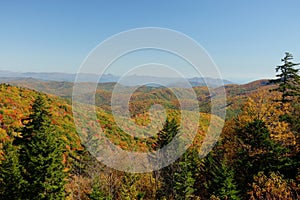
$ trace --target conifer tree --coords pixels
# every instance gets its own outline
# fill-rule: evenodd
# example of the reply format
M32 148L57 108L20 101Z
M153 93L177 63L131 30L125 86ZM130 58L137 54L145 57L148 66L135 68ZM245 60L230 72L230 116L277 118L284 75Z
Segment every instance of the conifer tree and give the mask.
M175 174L177 167L178 167L176 162L159 170L158 175L159 173L159 178L161 181L161 186L159 190L157 192L157 198L160 199L166 198L169 199L175 198L175 188L174 190L175 184ZM167 119L163 129L159 132L157 137L156 148L158 149L162 148L169 143L170 143L179 131L179 127L175 119L169 120L171 119ZM164 156L167 159L169 159L168 154L167 152Z
M199 161L198 152L194 149L190 149L179 159L178 164L178 169L175 173L175 184L174 188L176 193L176 199L194 199L194 195L195 189L194 185L196 180L195 179L195 174L197 170L198 166L197 165L197 161Z
M257 119L247 124L242 128L238 130L237 139L241 146L237 150L237 160L235 164L236 169L236 173L241 174L237 178L240 185L240 189L246 193L246 189L249 185L249 181L260 171L267 173L275 171L289 172L288 168L292 167L293 163L291 159L287 157L288 149L277 143L270 138L270 134L268 129L263 121Z
M238 189L238 184L236 181L236 176L235 171L232 166L230 166L224 154L224 151L222 147L221 142L203 159L205 163L204 171L206 178L204 181L208 194L205 195L204 198L217 199L232 199L234 200L241 199L240 195L240 191Z
M28 187L24 188L26 195L23 199L61 199L65 196L65 192L64 188L66 175L63 171L64 167L63 162L63 151L64 151L60 137L61 137L52 123L50 117L51 116L48 110L48 106L42 96L38 96L32 107L32 112L28 119L24 120L24 127L22 131L22 137L15 141L20 145L20 162L24 169L23 176L28 183Z
M285 56L281 61L283 62L283 65L280 65L276 67L276 72L281 72L275 76L279 78L271 82L279 82L279 86L274 90L282 93L281 98L281 103L285 103L291 100L290 98L294 96L300 95L300 90L299 86L300 80L300 76L298 75L299 69L294 68L300 64L300 63L294 63L291 61L293 58L292 54L291 54L287 52L286 51Z
M226 165L225 161L221 161L223 162L218 167L214 173L213 171L214 177L212 180L214 186L213 188L214 192L213 193L217 196L222 198L223 199L229 199L236 200L240 199L239 195L239 191L237 189L237 185L235 179L235 175L234 170L230 168Z
M139 177L137 174L131 173L127 173L125 172L122 179L122 184L120 189L120 193L121 199L128 200L135 200L140 199L139 197L141 194L138 190L136 186L136 182L138 181Z
M27 186L26 182L23 178L21 174L21 167L19 163L19 159L18 150L17 148L13 146L11 141L7 141L9 142L4 143L4 159L1 164L0 167L0 197L3 199L10 199L21 200L22 198L22 189Z

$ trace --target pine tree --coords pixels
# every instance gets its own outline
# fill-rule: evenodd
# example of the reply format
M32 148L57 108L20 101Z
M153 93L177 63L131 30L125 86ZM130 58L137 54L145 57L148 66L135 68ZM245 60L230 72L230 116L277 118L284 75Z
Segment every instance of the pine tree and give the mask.
M124 173L122 180L122 184L120 189L120 193L121 199L128 200L134 200L141 199L140 195L142 195L142 193L138 191L136 184L136 183L139 179L139 175L134 173Z
M234 174L235 176L234 170L229 168L226 164L224 160L216 170L216 172L214 172L214 177L212 181L214 182L214 191L213 193L217 196L222 198L223 199L229 199L236 200L241 199L239 196L239 192L237 189L237 183L236 185Z
M180 159L178 162L178 167L179 167L177 172L175 172L175 184L174 188L176 193L176 199L194 199L194 195L195 189L194 185L196 180L195 179L195 173L197 169L197 162L199 159L198 152L194 149L189 149Z
M204 172L206 177L205 181L205 185L207 189L208 194L206 194L205 198L216 199L235 199L233 200L241 199L240 195L240 191L238 190L238 186L235 175L235 170L229 165L227 161L224 157L224 153L220 142L204 159L205 163Z
M165 124L163 128L158 134L158 136L156 144L157 149L161 148L171 142L174 137L176 136L179 131L179 126L175 120L176 119L167 119Z
M236 170L238 174L241 174L237 178L240 184L240 188L245 193L248 186L254 175L261 171L267 174L270 172L275 171L290 172L287 169L293 165L292 160L287 156L288 149L277 143L270 138L270 134L268 129L263 121L257 119L252 122L250 122L240 129L238 130L237 139L241 146L237 150L237 160L235 164Z
M22 198L22 188L26 187L26 182L23 178L21 174L21 167L19 163L19 160L18 149L12 145L11 141L7 141L9 142L4 143L4 150L5 154L4 159L1 164L0 167L0 197L3 199L10 199L21 200Z
M282 92L281 103L283 104L289 101L289 110L285 110L285 114L281 115L280 118L283 121L287 122L291 126L289 126L294 135L296 140L296 144L293 150L295 155L293 159L294 159L294 168L289 168L289 172L290 171L296 172L299 167L300 161L299 162L300 154L300 116L299 118L300 110L300 106L299 102L300 98L300 78L299 73L300 69L295 69L296 66L300 65L300 63L294 63L291 61L293 58L292 54L288 53L284 53L286 54L282 61L284 64L276 67L276 72L280 71L281 73L277 75L278 79L274 82L279 82L279 86L273 90Z
M32 106L32 112L28 119L24 121L25 125L22 131L23 138L20 138L15 142L20 145L20 162L24 168L23 175L28 184L28 188L25 188L26 194L23 199L60 199L65 196L65 192L64 188L66 175L63 171L64 167L63 162L63 151L64 151L60 137L61 137L56 130L55 126L52 124L48 107L44 99L39 95Z
M287 52L286 51L285 56L281 61L285 64L276 67L276 72L281 72L275 76L279 78L271 82L279 82L279 86L274 90L282 93L281 102L285 103L291 100L290 98L294 96L300 95L299 85L300 81L300 76L298 75L299 69L295 69L295 66L299 65L300 63L294 63L291 61L293 58L292 54L291 54Z
M160 199L166 198L169 199L175 198L175 173L178 166L176 162L174 163L169 165L154 173L158 173L159 177L161 181L161 186L159 190L157 192L157 198ZM179 131L179 127L175 119L169 120L171 119L167 119L163 129L159 132L157 137L156 148L158 149L162 148L169 143L170 143ZM166 159L169 159L169 156L167 152L166 154L162 156Z

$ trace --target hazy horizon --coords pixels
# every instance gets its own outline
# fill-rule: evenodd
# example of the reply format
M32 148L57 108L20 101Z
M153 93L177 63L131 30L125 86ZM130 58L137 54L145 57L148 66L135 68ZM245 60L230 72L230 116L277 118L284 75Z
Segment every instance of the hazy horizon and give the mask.
M59 71L18 71L2 70L1 68L0 72L17 73L22 73L20 74L29 73L38 73L36 74L43 73L49 74L56 73L61 74L76 75L76 73L67 72ZM230 78L224 78L221 80L229 81L233 83L240 84L245 84L253 81L265 79L274 79L274 77L270 77L272 78L263 78L259 79L255 78L249 78L245 79L241 78L240 79ZM177 77L167 76L169 75L161 76L150 76L146 74L135 74L130 76L134 76L134 75L143 77L144 76L162 78L175 78ZM196 78L212 78L214 77L209 77L191 76L185 77L189 79ZM120 77L121 75L114 74L110 73L106 73L103 75L109 75L117 77ZM88 74L92 75L96 75L97 74L90 73L86 73L88 76ZM16 76L6 76L14 78ZM0 77L1 79L1 75L0 73ZM25 77L23 78L27 78L29 77Z
M192 38L204 48L219 68L223 78L234 81L239 81L269 78L275 77L275 66L281 64L280 59L284 56L284 52L288 51L293 54L296 62L300 60L300 50L298 46L300 42L299 32L300 28L298 20L300 16L299 10L300 2L295 0L288 1L289 3L278 1L255 1L248 2L228 1L224 2L206 1L190 1L186 2L156 1L147 2L133 1L128 2L102 1L93 1L89 3L80 3L76 1L63 2L57 1L45 1L41 2L35 1L0 1L0 20L2 27L0 34L0 70L35 72L53 72L76 73L86 57L97 45L113 35L135 28L150 27L160 27L178 31ZM112 69L113 74L119 75L119 68ZM192 72L187 70L187 76L191 76ZM142 62L145 58L138 55ZM156 59L157 55L151 58Z

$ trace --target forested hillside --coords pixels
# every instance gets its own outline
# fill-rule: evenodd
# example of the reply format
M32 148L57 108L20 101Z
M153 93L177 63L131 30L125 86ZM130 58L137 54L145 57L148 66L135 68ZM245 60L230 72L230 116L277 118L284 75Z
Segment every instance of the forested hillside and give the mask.
M35 85L36 89L52 91L61 86L60 97L16 86L0 83L0 199L194 199L300 199L300 103L299 77L290 60L290 55L286 54L282 66L277 67L278 78L274 80L262 80L243 85L225 85L227 96L227 116L219 141L205 158L199 157L202 142L207 134L210 119L215 118L222 122L217 116L209 115L211 94L218 97L218 87L210 94L207 87L195 87L200 109L199 129L192 145L182 156L173 163L157 171L146 173L127 173L107 167L91 155L86 144L93 145L99 137L96 124L83 114L78 122L83 128L79 130L75 128L70 96L71 83L47 83ZM97 119L106 137L123 150L139 152L154 152L168 144L180 131L180 114L185 111L188 115L191 110L180 111L178 101L169 88L139 87L132 96L130 103L131 119L126 122L128 130L121 129L116 123L114 117L111 113L109 101L114 83L99 85L96 96L96 107ZM146 131L142 133L146 138L140 138L130 135L125 131L134 130L134 125L144 126L150 123L148 108L157 103L164 105L167 110L167 118L161 130L154 136ZM80 109L85 109L92 105L82 104ZM186 123L195 123L191 117ZM130 160L123 160L118 162L130 162ZM190 99L185 99L187 106ZM98 150L97 144L93 149ZM158 118L156 113L151 114Z
M23 152L28 152L26 144L43 132L47 132L44 134L55 134L55 141L48 144L38 142L40 139L35 140L39 143L31 145L38 149L32 150L36 153L44 148L49 148L59 142L59 151L61 155L53 169L53 178L57 175L55 167L56 165L58 171L63 172L63 179L60 180L64 190L56 198L85 199L93 198L89 195L94 195L94 184L100 187L100 180L102 189L97 188L97 192L103 193L101 197L110 196L113 198L123 198L122 196L131 195L122 192L124 186L122 180L125 176L134 177L134 179L140 180L136 187L147 188L139 192L145 196L147 192L147 198L154 198L156 192L154 192L160 183L155 181L151 174L139 175L132 175L116 171L103 166L99 163L86 151L77 134L73 120L70 101L31 90L5 84L0 84L1 103L0 119L1 125L1 144L0 148L1 156L1 196L11 199L46 199L49 197L34 195L39 192L28 187L35 181L27 177L35 176L39 179L43 180L42 173L38 174L34 172L31 176L23 171L31 171L25 168L31 163L31 159L40 155L31 153L29 155ZM101 126L106 136L117 145L124 149L134 149L137 151L150 151L157 147L157 138L143 139L138 139L130 136L117 127L111 114L105 112L99 108L97 112ZM201 118L199 133L195 141L195 148L199 145L206 132L210 118L210 114L203 114ZM146 113L133 118L133 122L140 124L145 124L149 118ZM169 118L177 119L178 112L175 110L169 110ZM88 129L94 129L93 125L87 121L82 121ZM112 191L108 191L107 187L117 187ZM39 187L41 194L47 189ZM172 126L177 127L177 123L172 120ZM144 178L149 179L150 183L142 181ZM42 166L44 161L39 160L38 163ZM106 176L114 176L113 180ZM41 152L44 157L46 152ZM23 157L28 157L24 161ZM41 116L40 113L46 113ZM20 184L15 185L18 181ZM32 196L29 195L31 190ZM49 158L53 156L49 154ZM118 180L119 182L113 183Z
M131 96L130 109L131 114L134 115L138 112L142 113L154 103L162 104L169 108L179 108L178 100L174 94L170 93L170 89L163 87L140 86ZM248 95L259 90L272 88L276 86L268 80L260 80L241 85L235 84L224 85L227 97L227 105L228 103L227 114L229 118L236 114L239 109L242 102L246 99ZM71 100L73 89L73 83L66 82L44 81L28 78L22 79L13 79L9 81L9 84L28 88L42 92L59 96ZM97 89L95 96L97 106L110 113L110 111L112 92L116 84L117 83L99 83ZM210 107L211 95L218 95L221 88L210 88L203 86L197 86L193 88L198 98L199 107L201 112L210 113ZM87 87L91 87L92 83L85 83ZM128 89L132 88L128 86L123 86L124 90Z

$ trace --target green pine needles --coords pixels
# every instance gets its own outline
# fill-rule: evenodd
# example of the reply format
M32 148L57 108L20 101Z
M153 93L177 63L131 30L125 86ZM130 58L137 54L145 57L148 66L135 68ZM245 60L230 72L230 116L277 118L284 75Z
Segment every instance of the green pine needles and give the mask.
M299 96L300 94L300 90L299 86L300 82L299 69L294 68L300 64L300 63L294 63L290 60L293 60L293 55L287 52L286 51L285 56L281 61L283 62L283 65L280 65L276 67L276 72L279 72L279 74L275 75L279 78L277 79L272 81L275 82L279 82L279 87L273 90L278 91L282 93L281 98L281 102L284 103L291 101L291 98L295 96Z
M14 146L11 144L7 144L7 152L6 159L1 167L1 177L4 181L1 183L6 185L1 187L1 195L7 199L28 199L32 200L37 199L63 199L65 196L65 190L64 186L66 181L66 173L62 171L64 170L63 158L64 148L59 133L51 121L47 103L42 96L38 96L32 107L32 112L29 117L23 121L24 126L21 131L23 137L17 137L14 141Z

